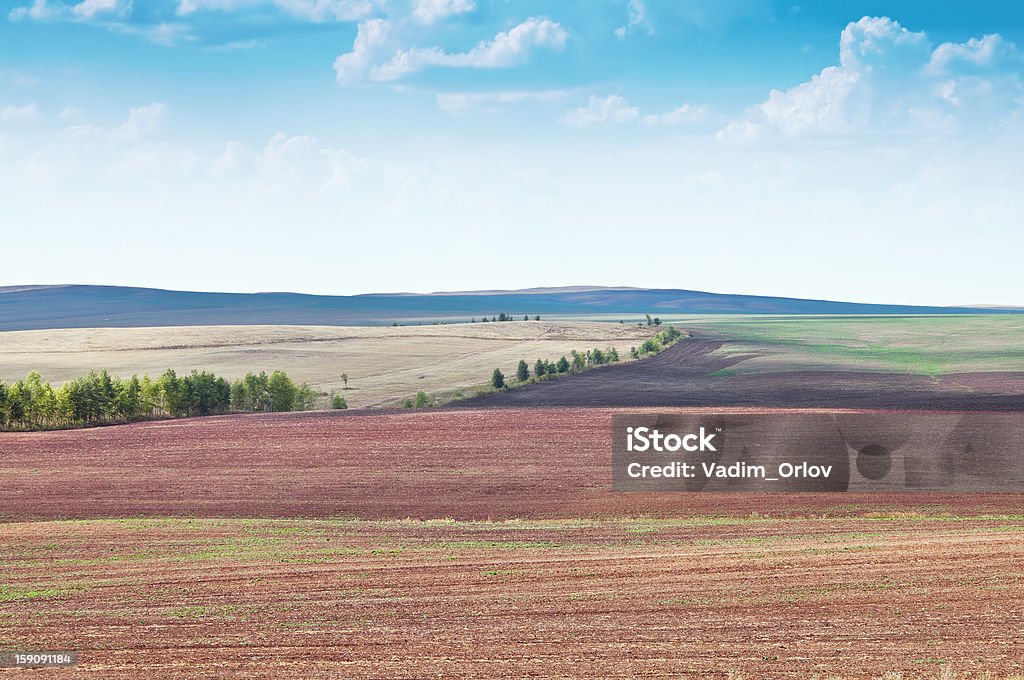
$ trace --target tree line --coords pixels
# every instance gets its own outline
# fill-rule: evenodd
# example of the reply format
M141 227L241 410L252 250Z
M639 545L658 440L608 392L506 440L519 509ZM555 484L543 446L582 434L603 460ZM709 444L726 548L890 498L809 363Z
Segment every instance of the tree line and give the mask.
M481 322L498 322L513 321L517 318L503 313L488 318L486 315L481 318ZM531 316L525 313L522 318L523 321L529 321ZM540 321L541 319L540 315L534 315L533 320ZM477 323L476 317L471 318L471 323Z
M564 355L555 362L539 359L534 363L532 373L529 365L524 358L518 363L515 379L517 384L524 384L531 381L541 380L560 374L580 372L588 368L619 362L620 358L617 348L610 347L605 350L597 348L583 352L572 350L570 354L571 360ZM630 350L630 357L636 360L659 353L682 337L683 333L674 326L669 326L642 343L639 348L634 346ZM500 390L510 386L500 368L495 368L491 376L490 384L493 389Z
M103 370L67 382L57 388L42 380L39 372L32 372L24 379L8 385L0 380L0 430L37 430L85 427L150 419L213 415L231 412L260 412L306 410L314 407L317 395L307 384L296 385L283 371L251 373L232 383L207 371L195 371L180 377L171 369L153 380L147 375L122 379Z

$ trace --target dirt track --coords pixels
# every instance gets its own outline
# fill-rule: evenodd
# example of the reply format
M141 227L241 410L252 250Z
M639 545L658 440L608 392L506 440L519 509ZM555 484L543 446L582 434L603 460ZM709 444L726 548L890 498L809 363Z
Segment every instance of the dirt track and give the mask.
M1004 677L1024 671L1020 642L1024 629L1024 580L1020 572L1024 523L1018 518L943 521L931 518L748 520L725 522L659 520L462 523L195 520L0 524L0 558L6 599L0 619L0 647L78 650L79 668L34 672L31 677L160 678L231 677L596 677L827 678L936 677L944 668L958 678Z
M613 410L560 408L515 410L426 410L368 414L332 412L235 416L146 423L86 430L0 435L0 520L147 516L262 517L461 518L465 519L720 514L747 515L754 511L776 515L853 514L866 509L917 508L958 513L1020 512L1021 494L860 494L612 493L610 478L610 428Z
M681 341L654 357L641 361L612 365L527 386L507 392L499 392L457 402L456 407L524 407L557 406L620 407L657 406L749 406L811 408L859 408L1024 411L1024 372L975 373L947 375L936 379L910 374L850 371L792 371L750 374L714 374L742 361L747 356L714 354L724 341L694 338Z

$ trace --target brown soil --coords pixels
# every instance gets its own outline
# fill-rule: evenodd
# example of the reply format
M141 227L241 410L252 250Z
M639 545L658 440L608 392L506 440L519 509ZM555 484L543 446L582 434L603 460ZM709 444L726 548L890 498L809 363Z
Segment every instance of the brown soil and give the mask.
M459 518L464 519L635 516L746 515L755 512L776 516L849 515L869 510L923 509L931 513L977 514L1021 511L1021 494L909 493L768 494L738 493L612 493L610 479L610 427L613 410L560 408L511 410L431 410L384 413L326 412L205 418L48 433L0 433L0 519L36 519L152 516L261 517Z
M193 520L0 524L0 564L5 602L0 617L0 648L78 650L78 668L34 672L31 677L158 678L237 677L578 677L823 678L938 677L972 678L1016 675L1024 671L1020 643L1024 628L1022 519L847 518L731 521L618 520L479 523Z

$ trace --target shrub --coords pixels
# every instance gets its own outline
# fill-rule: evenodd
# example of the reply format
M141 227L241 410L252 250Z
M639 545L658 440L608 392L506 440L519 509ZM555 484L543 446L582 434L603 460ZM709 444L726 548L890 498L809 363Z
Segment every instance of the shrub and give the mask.
M348 408L346 400L340 395L334 394L331 400L331 409L346 409Z

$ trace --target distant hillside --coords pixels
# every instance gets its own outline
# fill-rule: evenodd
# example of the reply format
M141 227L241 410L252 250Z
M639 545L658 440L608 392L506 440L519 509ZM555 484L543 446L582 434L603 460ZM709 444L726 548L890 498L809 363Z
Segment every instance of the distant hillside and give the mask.
M557 289L419 294L376 294L349 296L326 296L289 293L261 293L251 294L188 292L126 287L70 285L64 286L13 286L0 289L0 331L56 328L209 325L213 324L362 325L466 320L505 313L513 315L581 316L618 315L631 319L648 312L653 315L690 314L997 314L1022 312L1007 308L928 307L866 304L743 295L719 294L689 290L580 287Z

